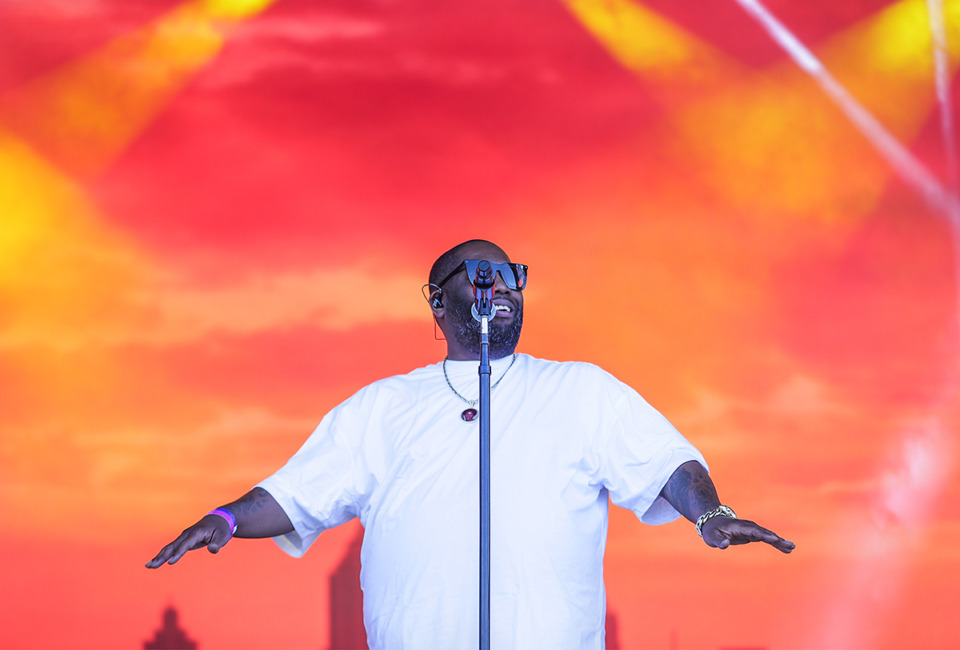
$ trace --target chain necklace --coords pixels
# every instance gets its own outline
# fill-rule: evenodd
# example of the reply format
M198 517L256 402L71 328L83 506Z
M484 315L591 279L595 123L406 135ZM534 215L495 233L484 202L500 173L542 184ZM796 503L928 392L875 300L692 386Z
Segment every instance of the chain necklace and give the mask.
M470 406L461 413L461 419L467 422L473 421L477 417L478 412L474 407L477 403L479 398L474 400L469 400L458 392L451 383L446 370L446 363L447 359L445 358L442 365L444 377L449 387L454 394ZM491 391L496 388L516 361L517 355L514 353L510 364L501 376L491 387Z

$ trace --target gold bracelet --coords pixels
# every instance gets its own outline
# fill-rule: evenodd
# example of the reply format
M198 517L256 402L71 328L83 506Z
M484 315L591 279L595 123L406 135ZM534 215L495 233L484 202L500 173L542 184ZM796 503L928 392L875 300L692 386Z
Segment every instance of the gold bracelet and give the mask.
M715 509L701 515L696 522L696 531L702 540L702 526L710 519L717 516L722 516L733 519L737 519L738 518L734 511L729 507L724 505L720 505Z

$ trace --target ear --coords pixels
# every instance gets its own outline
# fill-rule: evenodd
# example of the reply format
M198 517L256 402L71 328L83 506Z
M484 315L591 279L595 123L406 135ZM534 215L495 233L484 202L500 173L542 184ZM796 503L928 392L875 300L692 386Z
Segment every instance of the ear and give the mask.
M442 312L444 307L443 302L443 291L441 287L431 283L427 283L421 287L422 294L430 307L435 318L442 316Z
M438 289L430 294L430 299L429 303L433 311L435 316L440 314L436 312L442 311L444 307L442 300L442 289Z

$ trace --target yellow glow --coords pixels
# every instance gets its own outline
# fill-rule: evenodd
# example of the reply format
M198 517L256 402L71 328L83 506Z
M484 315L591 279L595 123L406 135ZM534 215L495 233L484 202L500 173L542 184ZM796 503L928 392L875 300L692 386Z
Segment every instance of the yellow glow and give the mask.
M7 216L0 231L0 289L10 286L28 251L35 250L43 233L48 227L39 205L41 201L49 198L51 191L39 176L29 174L25 179L21 172L33 158L32 153L20 143L0 133L0 201Z
M135 140L191 78L221 51L225 38L220 20L249 17L274 1L208 1L181 5L145 27L116 39L102 48L20 88L0 103L0 124L34 147L37 151L69 173L82 177L94 176L102 172Z
M0 300L3 306L4 322L0 334L0 348L16 347L24 341L46 338L55 341L60 336L84 329L115 308L120 295L139 279L133 269L141 268L135 249L116 233L101 225L102 219L80 188L12 137L0 133L0 203L12 218L5 221L0 233Z
M818 55L834 76L891 131L902 138L912 138L928 117L936 99L935 90L932 34L925 0L904 0L887 7L872 17L833 37L818 50ZM960 0L945 0L944 9L949 57L954 71L960 56Z
M856 27L839 39L838 49L865 57L875 68L900 75L919 76L924 79L930 76L932 37L926 0L905 0L886 7L873 18ZM956 0L945 0L943 4L948 43L955 62L959 45L956 40L960 34L960 3Z
M277 0L198 0L197 5L203 9L211 18L218 19L242 19L251 17L261 12Z
M567 6L614 56L647 81L662 74L675 86L678 79L697 83L696 94L679 95L679 109L672 110L667 118L674 122L683 143L669 143L666 148L699 158L703 177L734 206L762 218L773 214L832 222L859 217L875 203L892 172L866 139L805 72L789 61L752 74L730 74L733 65L667 21L630 0L567 0ZM925 0L902 0L838 34L814 52L837 79L899 139L910 141L929 117L935 101L933 45ZM951 61L955 67L960 54L960 0L944 2ZM703 70L722 70L724 86L709 83L712 77Z
M847 123L839 112L815 86L798 71L790 70L779 76L761 77L676 112L671 116L687 144L685 150L699 158L703 175L730 204L755 217L766 218L770 216L800 218L833 223L863 214L873 204L890 170L871 151L866 140Z
M651 78L668 80L673 84L680 82L703 82L716 79L722 69L730 68L732 64L720 53L640 4L629 0L563 0L567 7L600 42L626 67Z

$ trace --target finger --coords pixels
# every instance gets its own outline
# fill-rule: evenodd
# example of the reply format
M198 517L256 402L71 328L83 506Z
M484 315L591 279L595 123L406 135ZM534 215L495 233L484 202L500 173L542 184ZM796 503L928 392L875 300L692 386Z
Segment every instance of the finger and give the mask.
M186 539L174 545L174 546L169 555L169 557L166 561L167 564L172 565L176 564L189 550L193 550L202 546L202 544L198 544Z
M146 564L147 568L158 568L167 562L176 555L183 535L182 535L169 544L163 547L159 553L151 560Z
M171 543L161 549L159 553L145 565L148 568L155 569L163 565L169 558L172 553L173 544Z
M792 541L786 540L782 538L778 538L778 541L771 544L776 548L782 552L789 554L795 549L796 545Z
M772 546L785 553L790 553L795 547L794 543L784 539L775 533L750 521L742 520L738 520L736 526L731 526L732 530L728 531L732 536L730 540L732 544L745 544L755 542L763 542Z
M210 553L217 554L232 538L232 536L218 531L213 534L211 541L207 544L207 548Z
M742 525L730 531L732 544L745 544L755 542L764 542L772 544L780 538L776 534L751 522L740 521Z
M793 543L780 537L779 535L767 529L758 526L758 541L764 542L785 553L791 552L796 547Z
M182 532L179 537L163 548L159 554L148 564L148 568L157 568L165 563L172 565L177 563L187 551L202 547L206 545L205 535L201 531L197 531L195 527L191 527Z

